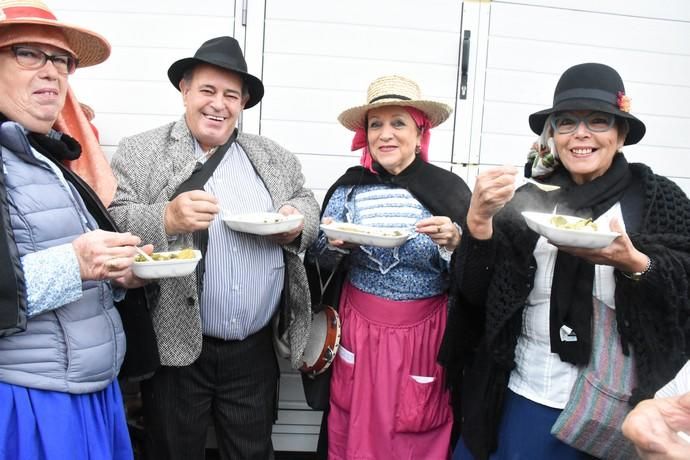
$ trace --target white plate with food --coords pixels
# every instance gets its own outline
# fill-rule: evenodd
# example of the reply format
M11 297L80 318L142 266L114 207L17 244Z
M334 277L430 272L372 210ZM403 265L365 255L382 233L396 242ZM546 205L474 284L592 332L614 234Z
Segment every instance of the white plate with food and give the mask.
M154 260L150 261L141 255L137 255L132 266L133 273L138 277L144 279L156 279L185 276L191 274L195 269L201 257L201 251L187 248L178 251L154 252L150 257Z
M554 245L594 249L607 247L620 233L608 230L608 224L604 225L600 223L578 217L565 215L533 212L522 212L528 227L546 238Z
M374 246L387 248L391 248L401 246L409 238L409 231L400 229L388 228L365 226L356 224L340 222L334 222L327 224L321 224L320 227L328 238L369 246Z
M284 215L279 213L269 212L256 212L258 213L236 214L223 214L222 219L225 224L230 228L235 231L259 235L269 235L287 232L294 230L303 222L304 216L300 214Z

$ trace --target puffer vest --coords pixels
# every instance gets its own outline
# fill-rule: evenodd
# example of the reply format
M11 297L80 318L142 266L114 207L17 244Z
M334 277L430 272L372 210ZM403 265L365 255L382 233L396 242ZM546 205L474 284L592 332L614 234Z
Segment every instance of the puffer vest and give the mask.
M112 292L109 283L102 281L82 282L82 297L76 301L28 319L26 331L0 338L0 381L16 385L39 389L72 393L87 393L101 390L115 379L124 358L125 338L120 317L113 305ZM70 242L80 235L98 227L76 191L62 181L49 166L35 158L23 129L17 123L5 122L0 127L0 145L4 167L6 189L0 191L7 194L12 231L11 237L15 242L20 256Z

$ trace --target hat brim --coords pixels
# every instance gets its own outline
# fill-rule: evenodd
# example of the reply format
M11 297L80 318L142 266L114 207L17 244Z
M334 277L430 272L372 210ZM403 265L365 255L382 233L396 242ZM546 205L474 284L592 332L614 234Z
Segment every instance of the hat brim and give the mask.
M566 111L585 110L609 113L627 120L630 128L623 145L630 145L638 143L644 137L646 130L644 123L628 112L624 112L603 101L588 99L572 99L563 102L551 108L536 112L529 116L529 123L530 127L535 134L541 135L546 121L549 115L553 113Z
M209 64L241 75L249 93L249 98L244 107L246 109L253 107L260 102L264 94L264 86L260 79L248 73L238 69L229 67L223 63L192 57L178 60L172 64L168 70L168 77L173 86L179 91L179 84L185 72L189 69L199 64Z
M353 107L342 112L338 117L338 121L345 127L350 130L354 131L360 128L364 128L364 122L367 112L375 108L385 106L394 106L413 107L418 109L425 113L429 120L433 128L447 120L452 112L452 108L445 104L439 102L423 100L406 101L404 100L396 99L394 100L384 100L370 104Z
M0 34L3 34L6 28L17 25L26 25L30 24L44 26L59 30L64 34L68 44L78 59L79 63L79 67L86 67L95 65L104 62L109 56L111 52L111 48L109 43L104 37L97 33L80 27L47 19L35 18L18 18L14 19L5 19L0 24ZM18 37L18 41L10 44L21 43L21 37Z

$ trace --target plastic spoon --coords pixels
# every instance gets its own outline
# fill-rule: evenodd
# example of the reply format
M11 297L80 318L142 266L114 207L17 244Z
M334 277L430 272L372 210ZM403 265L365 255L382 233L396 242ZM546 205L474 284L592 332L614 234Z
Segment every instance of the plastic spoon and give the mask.
M136 251L146 259L147 261L152 262L155 260L151 257L145 252L140 248L135 246Z
M554 191L560 189L560 186L545 184L539 182L531 178L523 178L522 180L526 183L530 183L534 185L541 190L547 192Z

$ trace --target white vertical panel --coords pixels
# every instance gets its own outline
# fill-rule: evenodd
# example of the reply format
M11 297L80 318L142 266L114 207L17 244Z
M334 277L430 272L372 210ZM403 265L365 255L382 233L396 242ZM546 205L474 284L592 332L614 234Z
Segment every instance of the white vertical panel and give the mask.
M104 35L112 45L112 56L102 65L77 70L70 80L78 99L92 106L96 113L95 123L101 134L101 142L107 146L116 146L123 135L131 135L179 118L183 112L182 102L178 91L172 86L167 77L167 69L176 60L191 56L202 43L211 37L234 34L235 1L211 0L196 3L185 0L167 0L100 2L85 0L53 0L49 2L59 20L84 26Z
M328 178L335 178L344 171L340 158L352 158L351 164L357 164L358 154L349 151L352 134L337 123L337 115L347 108L365 102L367 85L377 77L390 74L404 75L418 82L425 97L455 106L457 82L457 66L462 2L455 0L434 0L422 2L415 0L378 1L358 0L325 3L317 0L266 0L263 60L263 76L266 87L266 98L262 105L261 133L300 154L304 164L318 165ZM442 165L450 163L453 147L453 119L433 130L430 152L431 160ZM326 186L319 177L307 176L307 184L319 194Z
M632 99L632 112L647 124L647 134L639 145L625 147L630 160L643 161L657 171L681 182L690 176L690 85L687 76L690 72L690 19L657 19L665 17L665 2L598 2L599 6L591 11L583 11L583 3L563 1L549 2L549 6L533 6L540 1L509 2L497 1L492 2L483 100L480 129L473 130L473 138L481 136L480 159L483 164L523 164L530 144L537 136L530 131L527 121L529 114L551 106L553 91L560 75L567 67L584 62L600 62L610 65L620 72L626 86L626 92ZM615 14L610 5L627 3L627 13ZM668 6L678 8L680 4L671 2ZM640 16L645 10L650 17ZM690 2L684 2L685 7L690 8ZM655 152L654 156L642 153Z
M684 21L690 21L690 3L686 0L662 0L656 1L650 0L530 0L521 0L517 3L531 5L577 11L607 13L612 15ZM497 3L504 0L492 0Z

